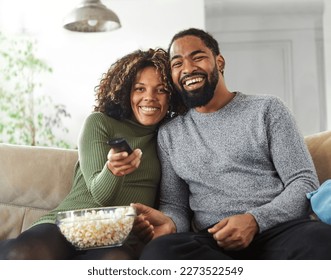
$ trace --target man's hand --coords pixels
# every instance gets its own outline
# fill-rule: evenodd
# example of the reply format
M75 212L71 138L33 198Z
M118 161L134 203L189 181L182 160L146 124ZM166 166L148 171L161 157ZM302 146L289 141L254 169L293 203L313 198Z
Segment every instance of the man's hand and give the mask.
M222 220L207 231L212 234L213 234L213 238L216 240L218 245L226 250L238 250L246 248L250 244L258 230L258 225L254 217L250 214L242 214L229 217Z
M162 213L162 212L155 209L139 203L134 203L130 204L135 208L137 212L137 216L134 223L133 231L142 241L147 242L157 237L168 234L176 232L176 227L173 221L167 216Z

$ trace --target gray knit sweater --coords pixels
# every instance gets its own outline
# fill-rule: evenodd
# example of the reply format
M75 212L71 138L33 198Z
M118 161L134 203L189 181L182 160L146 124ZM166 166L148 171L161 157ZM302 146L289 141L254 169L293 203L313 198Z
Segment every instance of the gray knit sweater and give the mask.
M160 210L172 218L176 224L178 232L188 231L192 221L197 230L203 229L228 216L245 213L251 213L255 218L259 226L260 232L286 221L306 216L309 208L309 204L305 194L316 189L319 183L313 163L302 136L296 126L293 116L278 98L267 96L256 96L237 93L229 104L214 113L199 113L194 109L190 110L185 116L178 117L166 124L159 130L158 139L158 145L162 168L161 195Z

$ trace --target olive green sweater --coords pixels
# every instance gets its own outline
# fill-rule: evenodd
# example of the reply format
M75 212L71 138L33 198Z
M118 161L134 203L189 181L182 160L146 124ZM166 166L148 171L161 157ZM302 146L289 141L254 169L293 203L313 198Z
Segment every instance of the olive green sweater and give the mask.
M78 144L79 158L75 168L73 184L71 191L58 207L40 218L35 224L56 222L56 213L60 211L87 208L122 205L128 205L132 202L138 202L153 206L160 178L160 166L156 149L156 126L144 126L129 120L119 121L109 117L102 113L96 112L88 116L83 126ZM125 176L114 176L110 170L106 167L107 155L110 149L106 143L109 138L124 137L133 149L140 148L143 152L140 167L132 173Z

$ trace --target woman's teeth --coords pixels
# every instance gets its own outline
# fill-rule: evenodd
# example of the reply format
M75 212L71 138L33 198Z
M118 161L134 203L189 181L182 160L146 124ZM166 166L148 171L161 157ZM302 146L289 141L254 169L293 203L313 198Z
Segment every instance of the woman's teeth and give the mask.
M141 106L140 108L144 111L149 111L147 112L156 111L159 109L155 107L149 107Z

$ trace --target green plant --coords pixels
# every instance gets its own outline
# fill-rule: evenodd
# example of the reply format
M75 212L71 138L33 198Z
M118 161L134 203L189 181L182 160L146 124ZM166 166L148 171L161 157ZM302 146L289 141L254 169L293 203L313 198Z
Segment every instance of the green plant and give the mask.
M55 146L59 147L70 148L70 145L56 136L56 132L68 133L68 129L64 126L63 122L64 118L70 118L70 114L66 110L65 106L61 104L55 104L50 96L44 94L39 91L42 87L42 79L48 74L52 72L52 68L36 56L36 41L26 36L21 36L9 38L0 33L0 142L5 142L15 144L19 144L47 146Z

